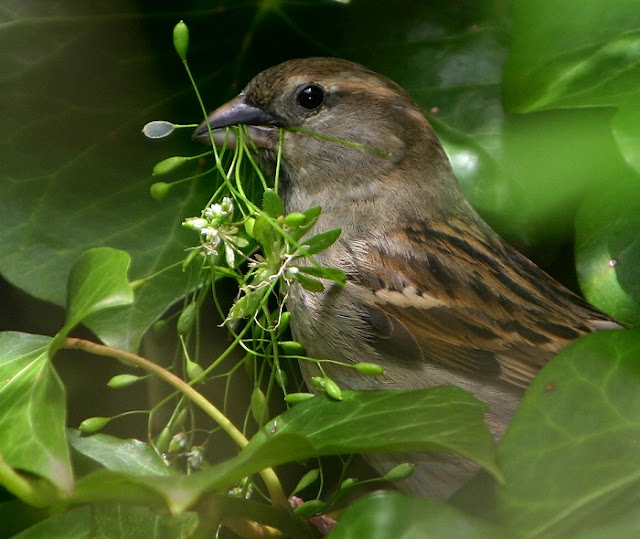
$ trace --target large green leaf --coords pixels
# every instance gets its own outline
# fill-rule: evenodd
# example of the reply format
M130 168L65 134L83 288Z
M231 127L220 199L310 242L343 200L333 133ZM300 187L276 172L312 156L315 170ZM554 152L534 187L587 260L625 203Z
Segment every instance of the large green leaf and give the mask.
M576 266L581 289L588 300L622 322L634 325L640 324L640 183L631 182L627 184L620 184L614 193L595 194L585 201L579 211L576 222Z
M178 537L188 537L194 530L198 523L198 517L193 513L187 513L178 516L160 515L147 508L114 504L91 507L83 507L74 509L45 520L15 536L20 539L38 539L44 537L51 539L111 538L126 539L174 539Z
M497 488L498 512L503 521L512 529L527 536L562 537L589 534L596 536L636 536L640 528L640 520L637 509L640 498L640 385L640 331L605 331L580 340L566 349L541 372L530 388L511 426L499 447L499 460L506 478L506 486Z
M65 421L66 417L64 389L47 356L47 349L52 339L48 337L11 332L0 333L0 457L15 470L28 472L47 479L62 493L69 495L73 487L73 477L65 433ZM19 494L7 480L7 476L2 476L2 484L15 494Z
M599 0L577 4L571 0L539 0L535 2L519 0L514 3L514 35L509 62L505 74L506 101L512 109L522 112L561 107L615 105L625 102L631 94L637 93L640 82L640 72L638 58L640 47L640 13L636 0L621 0L614 2Z
M461 389L450 387L442 387L427 390L344 392L341 402L325 396L318 396L303 402L267 424L235 458L193 475L173 478L130 476L106 472L97 472L78 481L77 501L109 500L121 493L122 489L131 487L129 492L134 500L152 502L155 497L162 496L168 506L175 512L189 508L205 491L228 488L244 477L255 473L264 468L320 455L407 450L425 450L453 452L470 458L499 478L501 474L493 459L493 441L483 420L485 405Z
M411 497L398 492L388 491L380 491L360 499L348 508L340 517L339 523L329 536L333 539L365 538L369 539L408 538L428 538L456 537L463 538L492 538L508 537L507 533L480 519L476 519L450 506L431 500Z

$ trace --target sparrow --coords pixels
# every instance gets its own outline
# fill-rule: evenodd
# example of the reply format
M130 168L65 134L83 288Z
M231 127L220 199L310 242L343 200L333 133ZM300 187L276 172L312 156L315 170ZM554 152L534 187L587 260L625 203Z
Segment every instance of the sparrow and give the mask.
M411 389L447 385L458 385L489 405L486 422L496 440L502 435L531 380L545 363L576 338L595 330L620 328L616 322L567 289L501 239L475 211L462 194L447 157L433 129L413 99L395 82L354 62L333 58L293 59L259 73L238 96L216 110L194 131L193 139L210 144L209 126L216 145L235 146L235 135L224 127L243 124L254 145L260 167L273 174L281 141L280 183L286 213L322 206L322 213L313 233L341 227L340 240L315 257L320 264L341 269L348 275L346 286L331 284L318 294L293 284L286 298L294 338L302 344L310 356L349 362L372 361L384 366L385 374L375 378L338 365L324 364L325 373L343 388L362 390L381 389ZM449 496L477 471L464 459L446 454L371 455L367 457L382 473L402 461L411 460L417 467L400 487L412 493L441 499ZM305 380L320 374L312 362L301 362Z

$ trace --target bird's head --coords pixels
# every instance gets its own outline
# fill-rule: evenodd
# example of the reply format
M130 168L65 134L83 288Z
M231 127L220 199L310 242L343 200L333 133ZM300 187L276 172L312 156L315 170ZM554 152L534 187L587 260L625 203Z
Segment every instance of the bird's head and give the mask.
M280 138L282 142L281 151L284 195L290 209L304 209L316 203L324 206L337 191L354 200L372 198L384 187L390 171L410 171L434 169L431 175L437 178L450 175L447 159L431 127L416 104L402 88L389 79L353 62L332 58L307 58L288 61L259 73L238 96L216 110L194 131L193 138L204 143L210 142L208 125L212 129L214 142L219 146L237 144L233 133L225 134L224 127L243 124L258 150L258 160L263 167L274 170Z

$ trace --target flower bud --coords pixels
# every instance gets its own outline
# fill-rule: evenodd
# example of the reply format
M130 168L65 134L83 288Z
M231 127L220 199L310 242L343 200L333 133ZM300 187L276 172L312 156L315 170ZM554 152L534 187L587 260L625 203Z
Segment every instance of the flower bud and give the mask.
M304 355L305 351L304 347L299 343L295 341L282 341L278 343L280 347L284 354L289 355Z
M398 481L404 479L408 477L413 473L414 467L413 463L406 462L398 465L387 472L383 477L386 481Z
M335 400L342 400L342 395L340 387L338 386L336 382L326 376L324 379L324 389L328 396Z
M385 372L382 366L375 363L363 362L353 365L360 373L367 375L381 375Z
M110 422L111 418L105 417L96 416L83 420L79 426L79 430L85 434L89 434L94 433L100 430Z
M310 393L291 393L286 395L285 400L287 403L293 405L304 401L309 399L313 397L314 395Z
M150 195L156 200L161 200L165 199L168 195L171 185L165 182L155 182L150 187Z
M310 500L303 503L294 509L294 513L298 516L302 518L308 518L317 514L326 506L325 502L318 500Z
M181 453L187 446L188 441L186 433L182 432L179 432L172 437L169 443L168 448L169 453Z
M121 374L113 377L108 381L107 385L112 388L122 388L127 387L136 383L145 378L129 374Z
M268 405L265 394L263 392L260 388L256 386L253 391L251 397L250 401L251 405L251 411L254 419L258 425L262 425L266 422L268 415Z
M175 170L184 164L189 158L182 156L172 156L161 161L156 164L153 169L153 175L158 176L165 175Z
M178 318L177 325L177 331L179 335L184 335L188 333L193 327L195 323L197 312L197 307L195 303L191 302L184 308Z
M191 381L198 379L203 373L203 368L199 364L194 362L187 358L186 359L186 368L188 379Z
M181 59L185 62L187 54L189 42L189 31L187 26L182 20L176 24L173 30L173 40L175 49Z
M284 224L290 227L295 228L299 227L305 224L307 219L303 213L298 212L294 212L287 215L284 219Z

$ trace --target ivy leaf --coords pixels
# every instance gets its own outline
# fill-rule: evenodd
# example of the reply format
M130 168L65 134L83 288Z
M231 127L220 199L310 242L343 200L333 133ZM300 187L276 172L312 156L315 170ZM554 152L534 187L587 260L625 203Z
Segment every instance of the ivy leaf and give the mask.
M640 238L638 234L640 227L640 184L631 183L630 185L621 185L615 190L595 194L585 201L579 210L576 220L576 267L580 286L587 300L620 321L633 325L640 324Z
M506 478L505 486L497 487L497 507L499 518L520 536L564 537L590 535L595 537L616 536L635 536L640 524L637 508L640 501L640 390L640 331L600 331L579 340L564 350L542 370L530 387L510 427L499 446L499 459Z
M529 2L525 0L517 0L514 6L515 29L511 54L505 73L505 101L512 110L523 112L563 107L577 107L615 105L622 103L640 87L640 73L637 67L637 52L640 45L640 14L636 0L621 0L614 3L599 1L584 3L578 11L571 0Z
M64 387L47 357L47 349L51 341L50 337L11 332L0 333L0 433L0 457L17 473L25 471L48 480L61 493L69 495L73 488L73 476L65 432L66 408ZM11 483L5 481L7 476L0 472L0 482L13 494L20 496L20 491L16 491Z
M77 502L88 502L103 494L102 484L119 484L122 489L127 485L143 499L160 495L175 513L193 504L203 492L228 487L243 478L267 467L323 455L392 451L445 451L463 455L482 466L497 478L502 478L494 457L493 440L482 418L487 406L457 387L440 387L430 389L407 391L343 391L341 400L334 400L327 396L316 396L298 404L263 427L237 457L190 476L173 477L169 480L161 477L148 478L101 472L89 475L78 482Z
M434 500L417 498L399 492L382 490L361 498L347 508L341 516L337 525L331 532L331 538L344 539L358 537L376 538L397 537L407 538L412 537L431 538L436 539L444 537L480 537L493 538L506 537L505 532L481 519L477 519L449 506Z
M127 279L127 273L131 261L129 255L123 251L105 247L100 247L89 250L81 255L74 263L71 269L67 286L67 315L65 324L51 343L50 354L54 353L71 329L91 315L107 309L131 304L133 300L133 291Z

